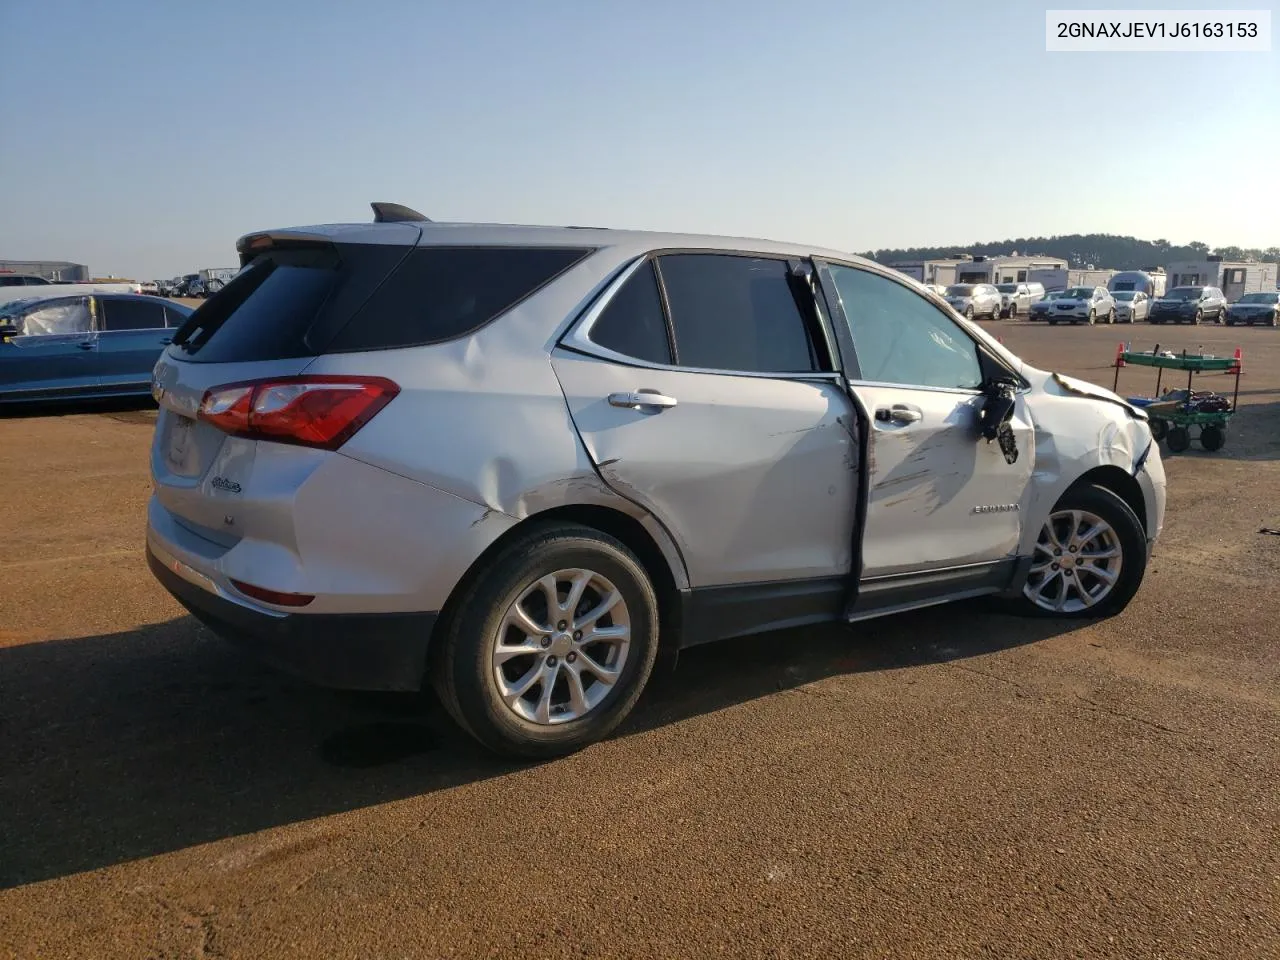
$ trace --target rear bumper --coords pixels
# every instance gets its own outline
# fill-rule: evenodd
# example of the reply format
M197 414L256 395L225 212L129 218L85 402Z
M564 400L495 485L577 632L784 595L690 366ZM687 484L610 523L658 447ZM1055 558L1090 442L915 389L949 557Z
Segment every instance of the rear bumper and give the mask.
M200 577L194 569L185 577L181 560L162 561L148 544L147 563L158 580L191 614L227 641L276 668L322 686L342 689L380 691L416 691L422 687L429 641L438 616L437 612L376 614L279 614L261 611L211 592L188 577Z

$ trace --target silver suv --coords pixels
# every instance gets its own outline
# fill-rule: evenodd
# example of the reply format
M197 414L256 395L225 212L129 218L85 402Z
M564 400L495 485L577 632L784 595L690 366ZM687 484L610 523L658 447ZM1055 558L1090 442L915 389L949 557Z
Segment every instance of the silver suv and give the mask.
M947 286L945 293L945 299L955 310L969 320L984 316L994 320L999 319L1004 305L1002 295L994 285L985 283L966 283Z
M161 407L150 458L155 486L148 508L147 559L157 578L202 622L269 661L334 687L411 690L429 682L461 726L494 750L534 757L565 753L605 736L632 710L657 660L687 646L783 627L870 618L955 599L995 594L1026 615L1088 617L1117 613L1137 591L1164 513L1165 479L1145 414L1103 388L1032 368L894 271L843 253L784 243L601 230L432 223L404 208L375 204L375 224L308 227L251 234L238 243L244 270L181 327L154 370L153 391Z

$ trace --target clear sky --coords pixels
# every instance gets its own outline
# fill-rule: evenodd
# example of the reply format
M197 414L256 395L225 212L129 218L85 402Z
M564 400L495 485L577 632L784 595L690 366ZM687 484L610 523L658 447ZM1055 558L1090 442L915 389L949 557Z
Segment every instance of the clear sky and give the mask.
M253 0L246 2L0 0L0 30L5 50L0 91L0 257L73 260L95 271L144 279L234 263L234 240L258 228L370 218L369 200L404 202L434 219L577 224L738 234L807 241L848 250L1098 231L1213 245L1272 246L1280 240L1280 46L1268 54L1049 54L1044 51L1045 7L1105 7L1094 3L723 0L454 0ZM1270 7L1277 30L1276 0L1243 0L1228 6Z

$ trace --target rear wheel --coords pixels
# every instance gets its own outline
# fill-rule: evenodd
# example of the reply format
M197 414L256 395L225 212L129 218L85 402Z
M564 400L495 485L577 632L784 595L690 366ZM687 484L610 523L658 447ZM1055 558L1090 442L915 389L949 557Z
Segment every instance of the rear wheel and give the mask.
M1153 438L1157 443L1166 437L1168 430L1168 424L1165 420L1155 419L1150 422L1150 427Z
M1167 445L1171 452L1180 453L1188 449L1190 445L1190 436L1189 432L1185 427L1179 426L1173 426L1168 431L1165 438Z
M1008 312L1008 318L1011 320L1016 320L1018 315L1018 307L1016 303L1010 305Z
M652 670L658 647L658 602L652 585L640 562L620 541L592 528L574 523L540 527L502 551L456 601L438 640L441 646L433 660L431 680L448 712L468 732L495 752L530 758L547 758L571 753L605 737L631 712Z
M1203 448L1207 451L1215 451L1221 449L1225 442L1225 429L1216 425L1211 424L1203 427L1200 436L1200 442Z
M1141 522L1127 503L1109 489L1093 485L1080 485L1067 490L1044 523L1033 551L1033 562L1020 601L1021 611L1035 616L1085 618L1111 616L1122 611L1135 594L1143 578L1147 560L1146 537Z
M1116 322L1116 313L1114 309L1109 312L1107 321L1109 325L1114 325Z

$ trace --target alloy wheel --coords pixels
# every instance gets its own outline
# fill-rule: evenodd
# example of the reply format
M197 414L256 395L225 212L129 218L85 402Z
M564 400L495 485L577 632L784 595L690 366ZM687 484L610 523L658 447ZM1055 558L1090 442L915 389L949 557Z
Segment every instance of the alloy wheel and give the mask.
M569 568L550 573L526 587L508 609L492 642L492 668L499 695L508 708L523 720L542 725L556 725L579 719L592 711L608 696L621 676L631 644L631 623L627 604L614 584L597 572L582 568Z
M1089 511L1074 509L1058 511L1050 515L1039 536L1024 593L1036 606L1053 613L1074 613L1094 606L1106 599L1119 579L1123 558L1119 536L1107 521Z

